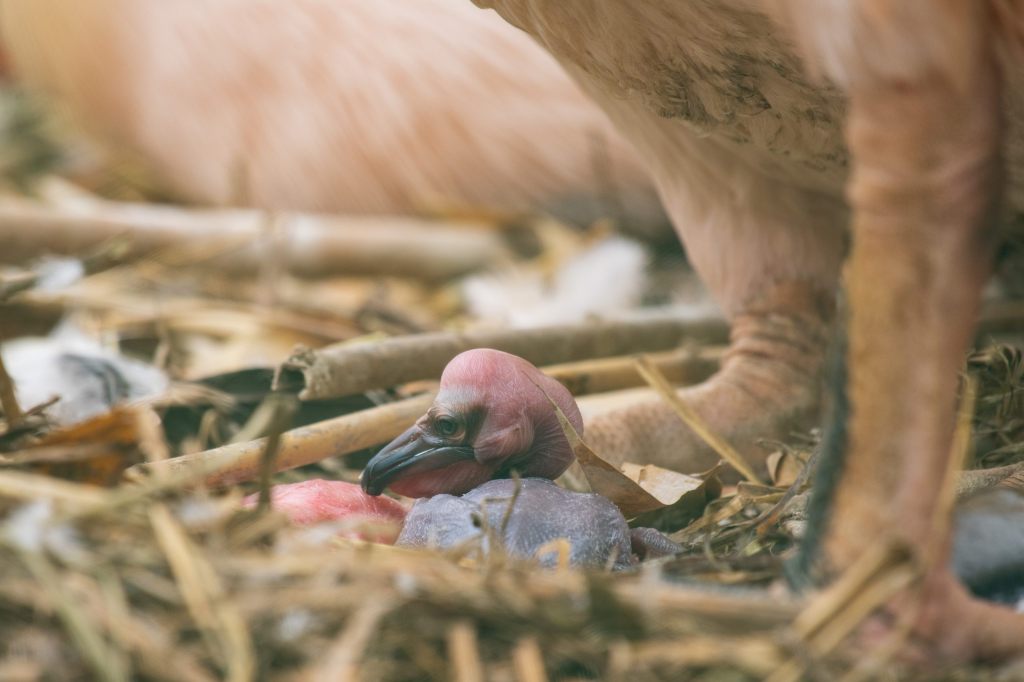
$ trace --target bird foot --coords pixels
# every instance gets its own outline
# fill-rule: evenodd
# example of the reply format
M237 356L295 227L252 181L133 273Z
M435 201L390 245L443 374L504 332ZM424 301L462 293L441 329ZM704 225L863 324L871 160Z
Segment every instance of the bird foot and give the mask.
M756 471L761 472L768 452L760 443L764 441L787 441L797 431L808 428L815 423L818 410L818 376L795 375L784 365L740 359L728 362L719 373L702 384L680 390L678 394L711 432L740 452ZM655 399L596 415L585 422L585 439L594 451L616 466L626 462L656 465L686 473L710 470L722 459L710 444L687 426L667 400Z
M1006 662L1024 658L1024 615L1007 606L973 598L950 571L944 569L929 578L923 588L912 588L893 599L882 611L868 619L857 632L858 658L862 667L882 667L891 660L921 670L934 670L969 662Z
M831 315L831 305L801 282L778 285L732 320L732 342L718 373L703 384L681 390L679 395L713 432L746 457L758 470L768 453L757 444L762 439L787 440L794 430L813 425L818 411L821 374ZM616 466L624 462L649 463L689 473L711 469L721 458L702 438L684 424L667 401L655 400L596 415L585 423L585 438L594 451Z

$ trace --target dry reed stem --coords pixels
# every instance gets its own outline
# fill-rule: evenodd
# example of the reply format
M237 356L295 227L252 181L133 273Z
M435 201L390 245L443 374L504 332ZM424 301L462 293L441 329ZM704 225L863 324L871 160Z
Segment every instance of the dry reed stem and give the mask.
M638 667L648 668L668 664L680 667L712 667L718 665L736 666L754 676L765 677L783 661L783 654L779 646L768 637L733 637L726 635L710 636L692 636L679 640L659 640L621 645L617 655L621 658L619 665L625 670Z
M823 657L829 653L867 617L887 600L909 585L919 576L919 572L906 562L906 552L888 543L880 542L870 547L831 585L817 596L795 619L792 626L795 633L809 648L815 656ZM782 665L767 678L768 682L796 682L804 676L805 664L801 657L794 657Z
M545 373L565 385L574 396L597 394L638 387L646 384L639 373L633 356L619 356L615 357L579 361L547 366L543 368ZM720 347L711 347L698 350L680 349L650 354L651 361L668 380L677 385L689 385L699 383L709 377L717 371L724 348Z
M111 636L126 653L133 653L142 671L155 678L171 681L184 680L200 682L213 682L214 678L191 656L181 648L172 648L174 644L161 638L159 631L150 620L138 617L132 610L123 584L113 570L101 570L100 584L105 606L105 625Z
M18 272L11 274L0 274L0 302L7 300L17 294L35 287L39 278L37 274L33 272Z
M110 495L106 490L94 486L69 482L47 476L18 471L0 471L0 497L28 502L43 499L52 500L58 504L76 510L80 510L104 504L109 500Z
M228 599L218 574L193 544L185 530L164 505L157 503L152 506L149 514L155 537L176 578L182 596L196 624L207 639L216 658L220 660L226 671L226 679L230 682L246 682L252 679L255 671L255 661L252 641L244 619L233 603Z
M326 653L312 678L317 682L353 682L360 679L359 665L364 653L376 630L381 619L388 613L390 607L387 603L371 598L351 615L340 635Z
M158 251L175 251L178 265L213 260L219 271L254 276L268 258L273 258L291 273L305 277L318 277L336 274L384 274L441 281L500 262L507 254L498 232L485 226L466 224L460 226L406 217L343 217L290 213L277 214L279 229L269 236L265 232L266 212L257 210L225 209L200 209L98 201L86 212L73 212L25 202L0 201L0 242L5 245L0 257L6 262L23 263L51 251L75 257L114 239L129 239L133 256L146 255L173 263L172 254L159 255Z
M329 457L347 454L389 441L414 423L431 405L434 394L424 394L288 431L281 435L278 452L273 464L273 471L278 472L320 461ZM159 470L174 475L190 476L193 483L214 487L226 486L250 480L258 475L261 459L266 450L267 438L227 445L218 448L161 462L136 465L128 469L127 475L137 477Z
M885 571L869 583L846 608L838 612L835 617L822 627L809 643L814 654L822 659L837 648L842 640L850 634L874 612L898 593L905 589L920 577L919 570L905 563Z
M976 406L978 383L976 377L967 374L964 379L963 392L958 408L956 425L950 451L941 485L934 509L930 534L922 556L923 568L926 572L936 567L942 556L945 541L949 536L957 494L958 477L971 455L972 422Z
M483 665L480 654L476 629L471 621L459 621L451 626L447 634L447 647L451 670L451 676L454 682L484 682L485 678Z
M720 343L726 340L728 332L725 322L717 318L690 320L659 313L617 322L599 322L518 330L420 334L364 343L343 343L317 350L297 353L284 363L280 374L282 388L300 390L302 400L321 399L361 393L371 389L391 387L411 382L439 377L449 361L461 352L476 348L491 348L515 354L539 366L632 353L668 350L684 342L705 343Z
M899 555L888 543L876 543L865 550L858 560L845 570L833 584L817 595L797 617L793 624L794 632L805 641L812 639L824 626L852 603L864 588L868 584L889 567L893 566Z
M519 640L513 649L513 664L518 682L547 682L548 678L545 669L542 652L536 637L524 637Z
M731 465L748 481L761 485L766 485L740 453L711 429L697 413L684 401L680 398L674 389L650 358L642 356L636 360L638 370L643 377L675 411L682 421L711 447L720 457Z
M170 450L163 433L159 416L155 413L151 407L140 406L133 409L136 423L135 427L138 438L138 445L148 462L159 462L169 460L171 456Z
M128 673L122 666L119 658L104 640L99 629L68 591L61 576L43 553L32 551L21 552L22 562L47 594L71 640L84 659L89 664L97 678L106 682L121 682L128 680Z

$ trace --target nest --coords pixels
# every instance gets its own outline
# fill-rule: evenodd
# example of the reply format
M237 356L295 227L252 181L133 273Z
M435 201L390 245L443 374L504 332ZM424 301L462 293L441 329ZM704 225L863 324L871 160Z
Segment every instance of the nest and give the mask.
M516 336L429 335L425 346L396 343L296 353L275 376L271 368L236 373L239 356L284 357L296 342L315 347L377 333L394 334L462 327L447 279L469 270L508 264L500 233L509 217L495 218L484 235L458 227L449 236L458 243L433 260L425 255L431 247L404 224L394 241L406 249L374 246L362 254L332 226L317 233L325 249L367 277L327 279L319 261L276 263L273 234L264 254L234 254L236 243L215 238L220 221L250 235L274 232L263 214L209 216L170 208L133 207L128 214L108 202L96 202L92 212L4 203L0 217L29 250L95 231L82 282L60 292L35 288L44 277L31 266L0 275L0 313L11 335L38 333L72 310L181 379L221 372L217 382L176 385L164 402L119 409L70 430L53 429L39 405L22 412L0 365L0 447L5 454L0 484L0 679L203 680L229 679L500 680L832 679L842 671L862 678L888 674L898 646L862 655L843 642L868 613L914 577L914 567L894 547L867 548L861 562L833 587L798 599L784 589L784 568L805 520L808 463L816 437L774 445L773 480L703 496L695 511L689 504L670 506L677 515L647 516L687 549L680 557L648 562L630 573L544 569L500 555L452 557L343 540L292 527L272 510L240 508L241 490L222 487L234 481L278 481L325 475L352 480L366 448L392 437L419 410L452 344L465 343L584 357L651 352L641 369L651 381L695 382L714 370L725 325L650 321L591 334ZM1019 351L1002 345L970 358L980 391L973 432L980 466L1005 466L1024 458L1024 374ZM639 382L633 360L621 358L551 370L576 392L611 390ZM583 245L590 238L543 221L537 243ZM372 376L335 370L354 354L381 373ZM411 252L423 270L413 279L395 279ZM567 337L584 344L614 338L622 347L564 347ZM273 383L303 397L265 401ZM256 269L263 279L238 281L229 273ZM986 670L964 668L959 679L987 679ZM321 425L282 434L288 420ZM197 229L213 230L215 239L196 244ZM324 459L342 443L348 456ZM446 257L453 253L472 254L472 263ZM678 351L682 337L701 343ZM362 236L388 231L375 223ZM188 286L174 276L188 271Z

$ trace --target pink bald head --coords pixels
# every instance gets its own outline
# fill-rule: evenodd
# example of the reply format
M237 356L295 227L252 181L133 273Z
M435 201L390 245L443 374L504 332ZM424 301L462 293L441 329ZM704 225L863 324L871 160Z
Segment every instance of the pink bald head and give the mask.
M406 496L424 497L442 493L461 494L492 478L506 476L513 470L525 477L556 478L571 464L574 456L561 428L551 401L555 402L578 431L582 433L582 419L575 401L564 386L542 373L530 363L514 355L491 349L474 349L456 356L443 371L439 394L428 412L412 427L379 452L365 468L362 480L363 489L377 495L386 487Z

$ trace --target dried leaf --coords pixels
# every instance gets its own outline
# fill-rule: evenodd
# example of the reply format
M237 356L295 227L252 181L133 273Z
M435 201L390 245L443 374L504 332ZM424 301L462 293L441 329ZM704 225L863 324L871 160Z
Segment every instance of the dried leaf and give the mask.
M600 457L586 444L558 406L551 401L561 426L583 472L593 491L606 497L616 504L627 518L666 506L618 469Z
M794 453L788 450L782 449L771 453L766 459L766 466L768 470L770 480L773 486L783 488L791 486L796 480L805 464Z
M687 475L653 465L639 465L631 463L624 463L622 469L623 473L658 500L664 506L638 516L631 525L652 527L666 531L676 531L701 515L707 503L721 495L721 484L717 476L718 467L700 476Z
M29 448L11 454L0 460L0 465L24 468L33 472L84 483L113 487L119 480L123 471L142 459L137 444L139 440L139 414L135 408L116 408L107 413L69 427L54 431Z
M715 493L709 497L704 481L649 465L645 467L637 467L636 479L628 475L603 459L586 444L556 403L547 396L555 411L563 431L572 448L578 463L593 492L603 495L616 504L627 519L670 507L690 510L695 509L693 516L698 515L706 502L720 493L720 484ZM651 489L640 483L643 478Z
M622 471L626 476L643 488L665 506L674 504L686 494L695 490L705 483L699 478L680 473L651 464L641 465L628 462L623 464Z

